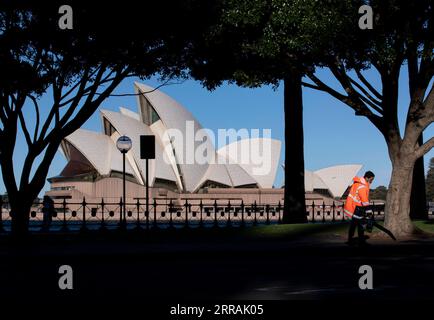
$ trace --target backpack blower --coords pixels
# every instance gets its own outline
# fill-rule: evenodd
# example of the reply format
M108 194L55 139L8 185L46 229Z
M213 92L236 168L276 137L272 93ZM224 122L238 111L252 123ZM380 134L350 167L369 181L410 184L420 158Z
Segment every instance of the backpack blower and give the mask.
M394 240L396 241L396 239L392 232L375 221L373 212L370 206L368 207L360 207L363 208L361 223L364 230L368 232L369 233L371 233L374 227L382 231L388 235Z

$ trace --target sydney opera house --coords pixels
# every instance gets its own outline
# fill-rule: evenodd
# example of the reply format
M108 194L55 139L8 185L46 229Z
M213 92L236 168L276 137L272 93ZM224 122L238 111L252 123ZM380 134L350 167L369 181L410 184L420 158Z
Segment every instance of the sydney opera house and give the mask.
M127 202L134 202L145 197L145 161L140 158L140 149L139 136L144 135L154 135L156 143L155 150L155 159L149 161L149 182L151 199L171 199L176 201L195 200L209 201L220 200L242 200L246 203L277 203L283 200L283 188L274 186L277 170L283 170L279 165L281 142L270 138L249 137L233 141L218 148L214 145L211 133L203 129L199 123L188 110L163 92L136 82L133 88L137 94L137 113L122 107L118 111L100 110L103 133L80 129L64 139L61 146L61 151L67 159L67 164L59 175L49 178L51 188L46 194L54 198L65 198L80 201L85 197L87 201L119 201L122 194L122 155L116 147L116 140L123 135L130 137L132 141L132 148L126 155L126 193ZM340 165L319 170L305 172L305 186L308 199L334 199L342 197L355 175L361 169L361 165ZM188 160L189 154L205 150L206 158L213 161Z

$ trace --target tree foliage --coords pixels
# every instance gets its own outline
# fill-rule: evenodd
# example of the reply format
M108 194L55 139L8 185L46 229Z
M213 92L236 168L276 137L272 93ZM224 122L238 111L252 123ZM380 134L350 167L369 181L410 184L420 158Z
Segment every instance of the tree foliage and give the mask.
M3 178L11 203L13 215L13 226L16 219L28 220L28 208L44 185L50 164L63 138L78 129L95 111L125 77L135 76L146 78L157 73L166 78L181 76L184 70L182 57L201 25L209 20L208 12L212 12L212 3L191 0L181 3L177 1L160 1L147 3L145 12L127 5L117 6L73 0L68 3L73 9L73 30L64 30L58 27L60 1L42 3L17 1L5 1L0 4L0 159ZM20 131L24 136L28 150L20 174L15 178L13 156ZM34 118L35 125L29 123ZM189 22L194 20L194 26Z
M434 146L434 137L430 137L424 142L422 133L434 120L434 87L431 83L434 73L434 53L433 6L430 0L412 1L395 0L381 1L365 1L371 5L376 16L374 28L363 35L357 29L349 31L348 42L355 45L344 55L338 55L326 65L341 87L337 89L321 81L315 73L307 74L312 82L305 82L304 86L325 92L344 103L354 110L356 115L366 117L382 134L387 144L392 167L392 175L386 205L386 225L398 235L409 235L415 230L409 218L412 181L416 183L413 188L423 185L423 170L419 170L422 163L419 159ZM399 73L406 64L409 79L408 86L410 99L407 111L407 120L403 129L399 128L398 112ZM363 76L366 67L376 71L381 81L381 88L376 88ZM413 178L413 171L418 162L417 180Z
M350 51L351 45L345 35L349 24L353 24L358 18L356 3L363 3L356 0L351 6L347 1L331 0L326 2L317 0L225 0L220 3L218 19L215 24L204 30L203 36L195 46L191 60L187 63L191 70L191 74L194 78L202 81L205 86L212 89L226 81L242 86L255 87L270 84L277 86L293 69L302 74L313 71L315 66L322 65L334 58L341 50Z
M361 31L355 26L345 38L352 46L338 54L324 66L330 69L341 87L342 91L336 90L329 85L324 84L312 72L309 76L315 85L305 84L307 86L330 94L354 109L356 115L365 116L378 128L388 142L392 139L398 139L399 131L397 120L397 92L399 73L403 64L407 62L409 77L409 89L412 100L407 118L409 122L420 121L417 133L421 133L432 120L432 108L426 108L425 104L431 104L432 91L426 98L425 94L434 71L433 60L433 8L430 1L422 0L416 2L397 0L367 2L373 7L376 17L374 30ZM372 66L380 75L383 87L379 90L375 89L363 75L363 70ZM428 145L418 150L417 155L422 155L432 144L431 140ZM355 79L350 71L354 72Z
M386 200L387 192L387 187L383 186L378 186L377 188L373 189L370 190L370 199L373 200L377 200L375 199L382 200Z
M258 0L254 1L226 0L221 8L221 19L205 36L205 43L198 46L193 61L191 74L211 89L225 80L244 86L254 87L264 84L278 84L280 80L305 76L309 79L303 82L303 86L327 93L353 109L356 115L368 118L386 140L393 169L388 201L386 222L398 233L412 233L412 226L408 216L410 192L413 168L417 160L434 146L434 137L423 142L422 133L434 120L434 87L429 88L434 72L433 50L434 46L433 9L432 1L382 0L361 1L351 0L329 1L305 0ZM408 88L411 100L408 106L407 121L403 130L398 125L398 88L401 69L406 63L409 76ZM371 31L359 29L359 6L369 4L375 14L374 27ZM381 88L375 88L365 75L367 68L377 71L381 82ZM320 79L317 72L319 68L327 68L334 77L338 86Z
M304 175L303 107L301 80L304 75L334 58L338 51L346 49L350 46L342 36L357 15L357 10L344 1L288 0L225 0L221 2L219 20L206 31L200 42L194 45L192 59L187 62L193 77L201 81L208 89L213 89L224 81L246 87L255 87L272 84L276 88L282 81L284 85L285 143L285 169L284 222L306 222Z

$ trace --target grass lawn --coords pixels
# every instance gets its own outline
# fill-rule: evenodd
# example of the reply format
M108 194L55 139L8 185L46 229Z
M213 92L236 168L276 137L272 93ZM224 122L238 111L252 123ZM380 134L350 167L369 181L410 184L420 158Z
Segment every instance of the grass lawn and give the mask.
M256 238L291 238L320 235L341 235L346 233L348 228L348 223L320 224L307 223L309 224L288 224L276 225L260 226L248 228L245 229L244 233L248 236Z
M434 238L434 221L414 221L414 225L423 231L427 233L432 233L432 234Z
M260 226L248 228L244 231L245 234L254 238L268 238L272 239L285 238L293 238L314 236L346 236L348 231L349 226L349 222L344 223L326 224L294 224L282 225ZM434 238L434 221L413 221L414 225L426 233L431 234ZM374 234L380 232L382 232L376 228L374 228L372 233ZM383 221L378 223L383 225Z

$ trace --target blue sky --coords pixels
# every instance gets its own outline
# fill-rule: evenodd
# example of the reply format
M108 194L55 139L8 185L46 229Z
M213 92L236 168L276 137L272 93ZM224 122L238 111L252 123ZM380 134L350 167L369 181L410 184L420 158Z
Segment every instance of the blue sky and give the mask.
M378 130L365 117L356 117L351 109L327 94L304 88L303 96L304 104L305 165L307 170L316 170L324 167L342 164L363 164L362 170L372 170L377 174L373 186L388 185L391 172L391 167L385 142ZM226 84L211 92L203 88L199 82L189 80L181 83L165 86L160 89L190 110L203 127L216 131L220 128L271 129L272 138L279 139L284 143L283 90L282 84L275 90L270 86L252 89ZM103 102L100 108L116 110L121 106L136 111L136 97L110 97ZM404 124L408 103L407 77L404 67L400 79L400 125ZM14 157L16 174L20 171L27 148L22 137L20 136ZM67 162L59 152L52 162L48 177L58 175ZM83 128L96 131L102 130L98 111L84 124ZM114 93L133 93L133 81L141 81L132 77L122 82ZM279 165L275 186L283 185L283 169ZM368 71L366 75L371 83L378 88L378 81L374 72ZM333 80L327 72L320 69L319 74L324 81L333 84ZM160 84L158 76L143 82L154 87ZM425 140L434 135L434 129L431 125L424 133ZM428 166L429 158L434 157L434 149L425 156L425 168ZM0 193L6 192L1 178L0 185ZM283 163L283 148L279 163ZM46 183L44 190L49 188L50 184ZM33 121L29 113L29 121Z

